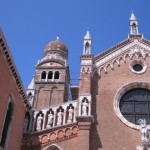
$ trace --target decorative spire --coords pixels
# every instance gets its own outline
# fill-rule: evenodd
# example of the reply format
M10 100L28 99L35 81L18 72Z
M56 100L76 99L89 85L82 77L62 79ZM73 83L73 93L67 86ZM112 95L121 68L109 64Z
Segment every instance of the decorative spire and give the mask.
M89 30L87 30L85 37L84 35L83 49L83 54L91 54L91 48L92 42L92 38L91 38Z
M85 36L84 35L84 39L91 39L91 38L90 34L89 29L88 29Z
M28 85L28 89L35 89L34 78L35 77L33 77L30 84Z
M137 20L134 14L133 9L131 12L130 22L132 19L132 21L135 20L133 21Z
M134 14L132 10L130 20L130 34L139 34L138 29L138 23L137 19Z
M58 40L59 42L60 37L58 34L56 37L57 42Z

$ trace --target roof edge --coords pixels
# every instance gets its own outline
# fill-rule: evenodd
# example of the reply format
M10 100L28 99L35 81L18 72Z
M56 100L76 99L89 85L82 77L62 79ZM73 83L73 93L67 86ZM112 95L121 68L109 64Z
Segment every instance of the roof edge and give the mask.
M16 66L15 64L12 56L7 43L4 35L1 28L0 29L0 49L2 52L3 56L4 56L6 61L8 65L9 70L11 74L14 79L15 82L20 95L23 101L23 102L27 109L31 108L30 107L30 104L27 99L26 93L22 82Z

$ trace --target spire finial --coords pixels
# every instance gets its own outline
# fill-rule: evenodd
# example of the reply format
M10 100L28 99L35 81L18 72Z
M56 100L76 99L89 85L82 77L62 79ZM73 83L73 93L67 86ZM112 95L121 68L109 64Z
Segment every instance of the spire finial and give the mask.
M84 35L84 39L91 39L90 32L89 33L89 28L87 28L87 31L85 37Z
M131 15L130 20L137 20L134 14L134 12L135 11L131 10Z
M56 37L57 42L58 40L59 42L60 37L58 34Z

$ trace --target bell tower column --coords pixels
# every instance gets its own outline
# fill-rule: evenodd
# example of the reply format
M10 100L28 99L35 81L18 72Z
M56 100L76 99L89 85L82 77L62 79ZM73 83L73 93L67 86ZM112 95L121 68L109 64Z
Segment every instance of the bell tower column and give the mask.
M83 141L78 143L80 143L80 149L85 150L89 150L90 136L90 131L91 125L93 121L93 117L91 114L91 105L92 101L91 90L92 72L93 66L93 56L91 53L91 48L92 40L89 32L88 30L84 38L83 47L83 53L80 58L81 64L79 88L79 115L77 118L77 120L79 128L79 141Z

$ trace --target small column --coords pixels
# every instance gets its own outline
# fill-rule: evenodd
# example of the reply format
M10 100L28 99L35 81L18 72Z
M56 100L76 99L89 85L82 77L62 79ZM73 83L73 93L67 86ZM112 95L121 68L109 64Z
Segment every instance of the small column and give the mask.
M67 124L66 123L66 108L64 109L63 120L63 125Z
M45 128L46 116L46 110L45 112L44 110L43 115L44 113L43 120L42 130L46 129Z
M91 116L91 103L93 102L89 101L89 105L88 108L89 106L88 116Z
M79 101L79 116L81 116L81 101Z
M31 112L30 110L29 115L30 113L30 119L28 132L32 131L32 128L31 128L34 121L35 120L31 118L34 118L33 114L34 115L33 111Z
M52 81L54 81L55 72L53 72Z
M54 118L53 123L53 127L55 127L56 121L56 110L54 110Z
M74 109L74 113L73 122L76 122L76 112L77 108L75 106Z
M32 131L35 131L36 121L37 111L35 114L34 112L33 122L33 126Z

